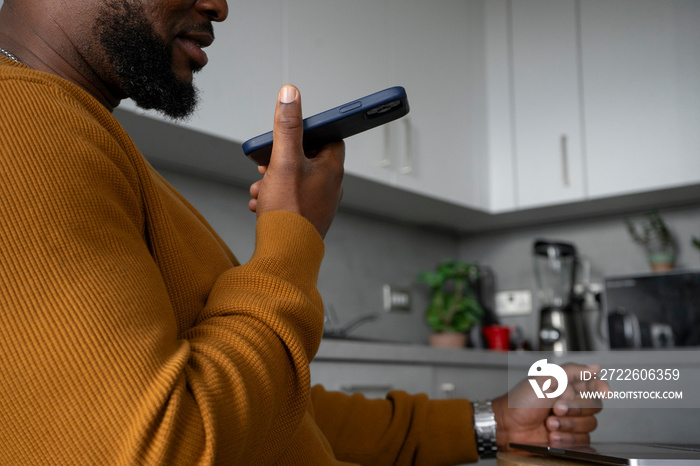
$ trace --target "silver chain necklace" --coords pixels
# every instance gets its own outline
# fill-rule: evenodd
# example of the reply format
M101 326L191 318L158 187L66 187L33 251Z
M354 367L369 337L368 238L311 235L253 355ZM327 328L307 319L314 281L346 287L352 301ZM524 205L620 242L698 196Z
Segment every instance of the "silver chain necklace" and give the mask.
M6 50L1 47L0 48L0 53L2 53L2 54L16 62L21 64L21 61L13 54Z

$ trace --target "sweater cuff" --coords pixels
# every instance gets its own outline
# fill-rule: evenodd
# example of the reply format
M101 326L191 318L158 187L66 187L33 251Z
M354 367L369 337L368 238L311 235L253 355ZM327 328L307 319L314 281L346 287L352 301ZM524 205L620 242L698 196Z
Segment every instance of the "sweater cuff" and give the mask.
M314 226L305 218L294 212L279 210L264 212L257 220L256 231L256 242L255 251L252 259L260 260L269 259L279 264L285 264L285 270L278 270L283 276L287 276L294 282L316 285L319 271L325 250L322 238Z
M455 399L451 400L432 400L430 406L430 413L431 425L438 427L425 432L427 438L425 444L435 449L434 458L440 457L445 464L459 464L475 462L479 459L473 426L473 411L471 403L464 399Z

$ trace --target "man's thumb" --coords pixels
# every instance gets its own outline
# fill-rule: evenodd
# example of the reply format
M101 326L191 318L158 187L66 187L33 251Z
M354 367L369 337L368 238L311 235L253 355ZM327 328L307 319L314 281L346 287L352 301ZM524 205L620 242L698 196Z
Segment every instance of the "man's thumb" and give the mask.
M271 162L276 158L299 157L303 157L303 150L302 146L303 136L303 123L300 94L297 88L292 85L285 85L280 89L275 114L273 132L273 150Z

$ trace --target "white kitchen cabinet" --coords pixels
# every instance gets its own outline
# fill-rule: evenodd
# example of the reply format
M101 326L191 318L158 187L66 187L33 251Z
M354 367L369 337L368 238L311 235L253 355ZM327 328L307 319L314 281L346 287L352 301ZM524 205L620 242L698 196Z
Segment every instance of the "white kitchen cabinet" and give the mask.
M485 180L480 175L483 169L479 142L482 138L483 119L480 113L483 109L483 97L480 91L483 85L483 63L484 46L481 2L458 0L393 0L393 21L392 44L395 78L406 87L411 105L411 113L404 119L404 135L407 147L400 152L405 158L400 164L397 183L400 187L417 192L427 193L458 204L481 207L484 201L480 198Z
M498 213L583 200L586 195L580 96L580 79L577 6L577 0L490 0L486 2L484 17L485 25L487 120L488 127L486 132L489 185L489 210Z
M679 0L582 0L581 5L581 31L589 190L591 198L597 198L695 184L700 181L700 52L700 2Z
M526 208L582 200L585 194L582 143L576 0L518 0L511 2L511 20L514 126L516 175L518 208Z
M288 32L289 38L288 53L289 81L301 89L305 117L397 84L393 79L389 46L390 18L387 0L358 0L351 2L340 0L288 0ZM346 139L346 171L372 180L391 184L394 173L390 170L390 145L391 133L397 128L397 123L393 123Z
M482 157L487 161L486 172L487 186L485 190L487 198L486 205L491 213L500 213L515 209L517 202L515 150L513 138L512 93L510 14L510 0L489 0L485 2L484 19L485 57L485 95L487 106L484 119L488 128L484 131L485 145Z
M430 2L415 0L364 0L356 2L337 0L291 0L289 10L289 80L309 91L304 101L306 115L394 85L403 85L407 91L412 113L401 120L347 140L346 170L350 173L381 181L401 188L463 205L480 205L481 182L475 145L476 115L481 97L475 85L480 76L478 64L483 57L479 1L441 0Z
M700 180L700 133L697 129L700 118L700 36L700 2L679 0L496 0L488 2L486 17L488 113L488 161L490 165L490 210L498 212L574 202L697 184ZM504 69L510 73L509 83L503 81ZM509 106L502 95L510 96Z

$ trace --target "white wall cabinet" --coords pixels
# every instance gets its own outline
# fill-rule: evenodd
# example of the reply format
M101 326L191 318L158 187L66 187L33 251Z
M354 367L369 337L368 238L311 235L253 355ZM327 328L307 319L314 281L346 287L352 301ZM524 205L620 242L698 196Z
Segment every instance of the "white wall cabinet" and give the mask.
M677 0L495 0L487 5L486 16L488 113L491 210L497 212L560 204L697 184L700 180L700 132L696 130L700 119L700 30L700 2ZM508 83L503 78L504 72L510 73Z
M579 73L579 51L576 0L503 0L490 3L486 9L487 68L489 108L488 119L490 125L488 134L491 162L491 209L497 211L531 208L582 200L585 195Z
M575 0L518 0L511 3L512 19L512 59L516 165L518 193L518 208L525 208L581 200L585 195L583 173L577 29Z
M404 189L466 205L480 205L480 179L477 175L477 152L473 146L476 140L474 122L480 96L475 85L480 73L475 65L484 54L480 22L480 1L438 0L431 2L415 0L364 0L357 2L345 2L341 0L289 0L289 57L290 81L310 91L304 102L306 114L312 114L334 104L339 104L393 85L406 87L411 110L408 116L387 126L347 139L346 170L350 173L385 182Z
M300 87L305 117L394 85L390 52L390 17L387 0L359 0L350 2L339 0L288 0L289 18L288 34L289 38L289 81ZM394 174L391 170L391 134L397 131L397 122L353 137L346 140L346 171L366 178L385 183L392 183Z
M700 179L700 40L700 2L676 0L581 0L581 32L589 192L592 199L699 183Z
M483 158L487 161L486 170L487 187L485 188L488 210L494 213L500 213L515 209L517 202L516 166L513 136L514 129L513 125L512 78L510 4L510 0L490 0L485 2L484 18L485 56L485 96L487 103L487 110L485 114L486 129L484 133L485 143Z
M399 164L400 175L397 183L400 187L417 192L431 193L451 202L476 207L486 207L481 195L485 180L479 175L483 171L480 153L483 126L483 70L482 66L484 49L481 2L458 0L394 0L392 43L395 79L407 88L412 111L403 122L407 147L401 151L404 158Z

